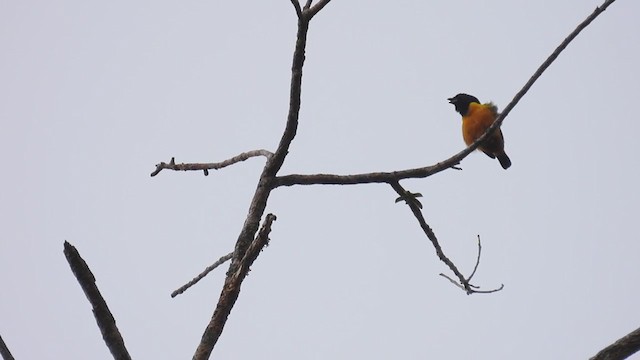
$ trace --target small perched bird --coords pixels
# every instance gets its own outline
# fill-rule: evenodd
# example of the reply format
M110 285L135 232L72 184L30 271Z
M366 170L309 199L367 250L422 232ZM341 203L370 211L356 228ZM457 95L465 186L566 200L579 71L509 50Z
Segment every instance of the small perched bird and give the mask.
M455 110L462 115L462 127L463 139L468 146L480 137L493 123L498 115L497 107L492 103L481 104L477 98L467 94L461 93L447 100L455 106ZM502 132L499 128L478 148L491 158L497 158L503 169L508 169L511 165L511 161L504 150L504 140Z

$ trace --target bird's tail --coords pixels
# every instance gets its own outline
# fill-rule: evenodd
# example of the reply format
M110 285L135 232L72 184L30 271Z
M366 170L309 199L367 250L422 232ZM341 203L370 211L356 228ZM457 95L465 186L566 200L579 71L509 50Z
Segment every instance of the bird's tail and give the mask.
M499 161L503 169L508 169L512 164L510 159L504 151L495 154Z

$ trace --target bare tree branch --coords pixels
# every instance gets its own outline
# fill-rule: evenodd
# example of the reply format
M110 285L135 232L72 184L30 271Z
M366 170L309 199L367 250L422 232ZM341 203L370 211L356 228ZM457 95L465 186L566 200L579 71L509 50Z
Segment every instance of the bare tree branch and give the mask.
M453 263L444 254L435 234L425 220L419 207L413 202L407 201L407 204L416 218L428 238L432 243L440 260L445 263L460 280L461 283L464 283L464 277ZM407 192L398 182L395 182L390 184L395 191L401 196L405 196ZM466 290L470 292L471 288Z
M212 271L225 262L229 260L233 257L233 252L228 254L221 257L215 262L211 265L206 268L202 272L187 283L171 293L171 297L173 298L183 293L188 289L197 283Z
M244 161L252 157L263 156L269 159L273 154L267 150L262 149L258 150L254 150L242 153L224 161L215 163L189 163L175 164L175 158L172 157L169 163L162 162L156 165L156 169L151 173L151 177L156 176L161 170L166 169L177 171L204 171L205 176L208 175L208 170L217 170L239 162Z
M476 263L472 272L469 276L467 280L470 282L475 274L478 268L480 262L482 246L481 243L480 235L477 235L478 245L478 251Z
M487 139L492 132L499 127L510 112L543 73L578 34L585 28L599 15L616 0L606 0L601 6L596 8L586 19L575 28L572 32L553 52L534 73L524 86L515 96L485 133L465 149L445 160L436 164L426 167L388 172L378 172L349 175L322 174L304 175L295 174L277 177L273 184L274 187L284 186L325 184L346 185L373 183L390 183L408 178L424 178L450 168L454 168L458 164ZM318 7L323 2L318 2L312 9Z
M1 336L0 337L0 356L1 354L3 360L14 360L14 358L8 348Z
M309 8L309 14L308 12L309 19L313 18L316 14L326 6L330 1L331 0L320 0L320 1L313 6L314 7ZM308 3L310 5L312 1L309 0Z
M463 151L457 155L447 160L428 167L418 168L389 172L377 172L348 175L322 174L303 175L299 174L295 174L276 177L273 182L273 187L300 185L351 185L371 183L385 183L390 184L397 181L409 178L425 178L455 165L459 163L458 159L460 154L467 151Z
M497 289L485 291L478 291L476 286L470 284L471 277L475 274L475 269L469 279L465 278L455 265L444 253L434 232L426 222L420 208L419 202L407 200L412 194L404 189L398 182L391 182L390 184L392 187L405 201L418 221L420 225L427 237L432 243L437 255L442 262L445 263L458 279L460 285L455 281L449 277L443 274L439 274L445 277L462 289L468 294L493 292L501 290L503 286ZM479 253L475 268L478 266L480 257L480 250Z
M203 360L208 359L226 323L228 316L236 301L244 276L238 276L245 273L242 269L247 265L243 263L249 246L258 230L260 219L265 210L268 198L273 187L271 184L281 167L287 154L291 143L295 137L297 131L300 108L302 76L302 71L305 59L305 53L310 17L304 15L304 11L302 16L298 18L298 27L292 63L289 108L285 128L279 144L275 152L267 161L258 182L257 188L252 199L245 222L236 242L234 253L227 275L223 289L212 317L204 332L200 343L194 355L193 360Z
M313 0L307 0L303 8L305 10L309 9L311 7Z
M292 3L294 7L298 18L301 18L302 14L302 10L300 7L299 0L291 0L291 4Z
M241 285L249 270L249 268L255 260L262 249L267 245L269 240L268 236L271 230L271 223L276 220L276 216L272 214L268 214L265 219L261 229L255 239L247 248L241 260L233 259L236 265L232 264L226 278L225 283L216 308L211 320L206 328L201 341L193 357L193 360L201 360L208 359L212 351L224 328L227 318L237 299L240 292Z
M267 214L264 222L256 238L247 249L243 258L240 263L240 265L232 276L235 281L237 281L248 273L251 265L257 258L259 254L265 246L268 246L270 232L273 221L277 220L276 216L272 214Z
M480 138L470 146L479 145L484 139L489 137L489 134L499 127L508 114L529 90L546 69L553 63L560 54L577 36L584 29L603 12L605 11L608 6L612 4L616 0L605 0L603 4L595 9L591 14L572 31L552 53L535 72L520 91L516 94L510 103L504 108L499 116Z
M476 294L474 293L487 294L492 293L500 291L504 288L504 284L500 284L502 285L500 287L489 290L476 290L480 288L479 287L469 284L468 285L472 288L473 288L471 293L469 293L466 289L464 285L460 285L457 281L447 275L443 273L438 274L451 282L454 285L469 294Z
M97 287L95 278L86 263L79 254L76 248L66 241L64 243L64 254L75 276L92 306L95 319L102 334L103 338L113 357L117 360L130 360L131 358L125 346L124 341L116 325L116 322L105 301Z
M621 338L611 345L598 352L594 357L590 358L590 360L620 360L625 359L639 351L640 351L640 327L625 336Z

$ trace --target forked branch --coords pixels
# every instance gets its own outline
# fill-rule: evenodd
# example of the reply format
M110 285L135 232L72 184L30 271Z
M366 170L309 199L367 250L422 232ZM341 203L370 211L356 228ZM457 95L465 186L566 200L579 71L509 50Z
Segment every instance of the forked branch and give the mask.
M481 245L480 237L478 234L478 253L475 266L470 276L462 281L457 281L443 273L438 274L447 279L456 286L465 291L469 294L474 293L491 293L499 291L505 287L502 283L500 287L489 290L479 290L480 286L476 286L470 283L477 270L480 263L482 246ZM468 290L470 287L472 290L470 293Z
M231 267L227 275L218 303L211 320L204 332L200 343L193 357L194 360L208 359L224 328L227 318L239 295L240 291L241 285L248 272L250 267L257 257L260 252L268 243L272 223L276 220L276 216L268 213L258 234L248 247L242 258L236 261L236 265Z
M476 290L478 287L472 285L470 282L476 271L480 261L480 254L481 248L479 235L478 240L479 247L477 260L472 273L468 278L465 278L455 265L444 253L434 232L426 222L422 213L420 203L416 200L409 200L412 198L413 194L407 191L397 182L392 182L390 185L405 201L418 221L425 234L432 244L436 251L436 253L440 260L448 266L458 279L458 283L444 274L440 274L462 289L468 294L479 293L487 293L499 291L503 288L503 285L496 289L485 291Z

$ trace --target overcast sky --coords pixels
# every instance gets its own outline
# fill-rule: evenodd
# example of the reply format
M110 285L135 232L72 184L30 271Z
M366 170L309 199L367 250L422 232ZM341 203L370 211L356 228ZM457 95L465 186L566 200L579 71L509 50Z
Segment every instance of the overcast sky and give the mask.
M171 300L170 293L234 247L265 159L256 158L210 174L165 171L151 179L155 164L175 156L177 162L215 162L257 148L275 149L285 124L296 19L290 1L0 1L0 151L2 158L0 185L0 333L17 359L110 359L86 299L61 253L65 239L76 246L94 273L134 359L190 359L220 294L227 264L181 296ZM503 131L513 166L506 171L482 153L474 153L462 162L463 171L449 170L429 178L402 182L409 190L423 193L424 215L442 243L444 251L466 275L474 268L477 234L483 239L483 258L474 282L485 290L505 284L501 293L468 296L437 274L446 271L406 205L394 203L395 191L384 185L290 187L274 190L266 210L277 215L269 245L254 264L212 358L226 359L584 359L640 325L638 310L640 266L638 164L640 123L636 109L640 92L640 1L618 0L572 43L504 121ZM462 91L504 107L554 48L599 4L600 0L393 1L333 0L311 23L304 74L300 126L281 173L350 173L398 170L434 164L463 149L459 116L445 99Z

